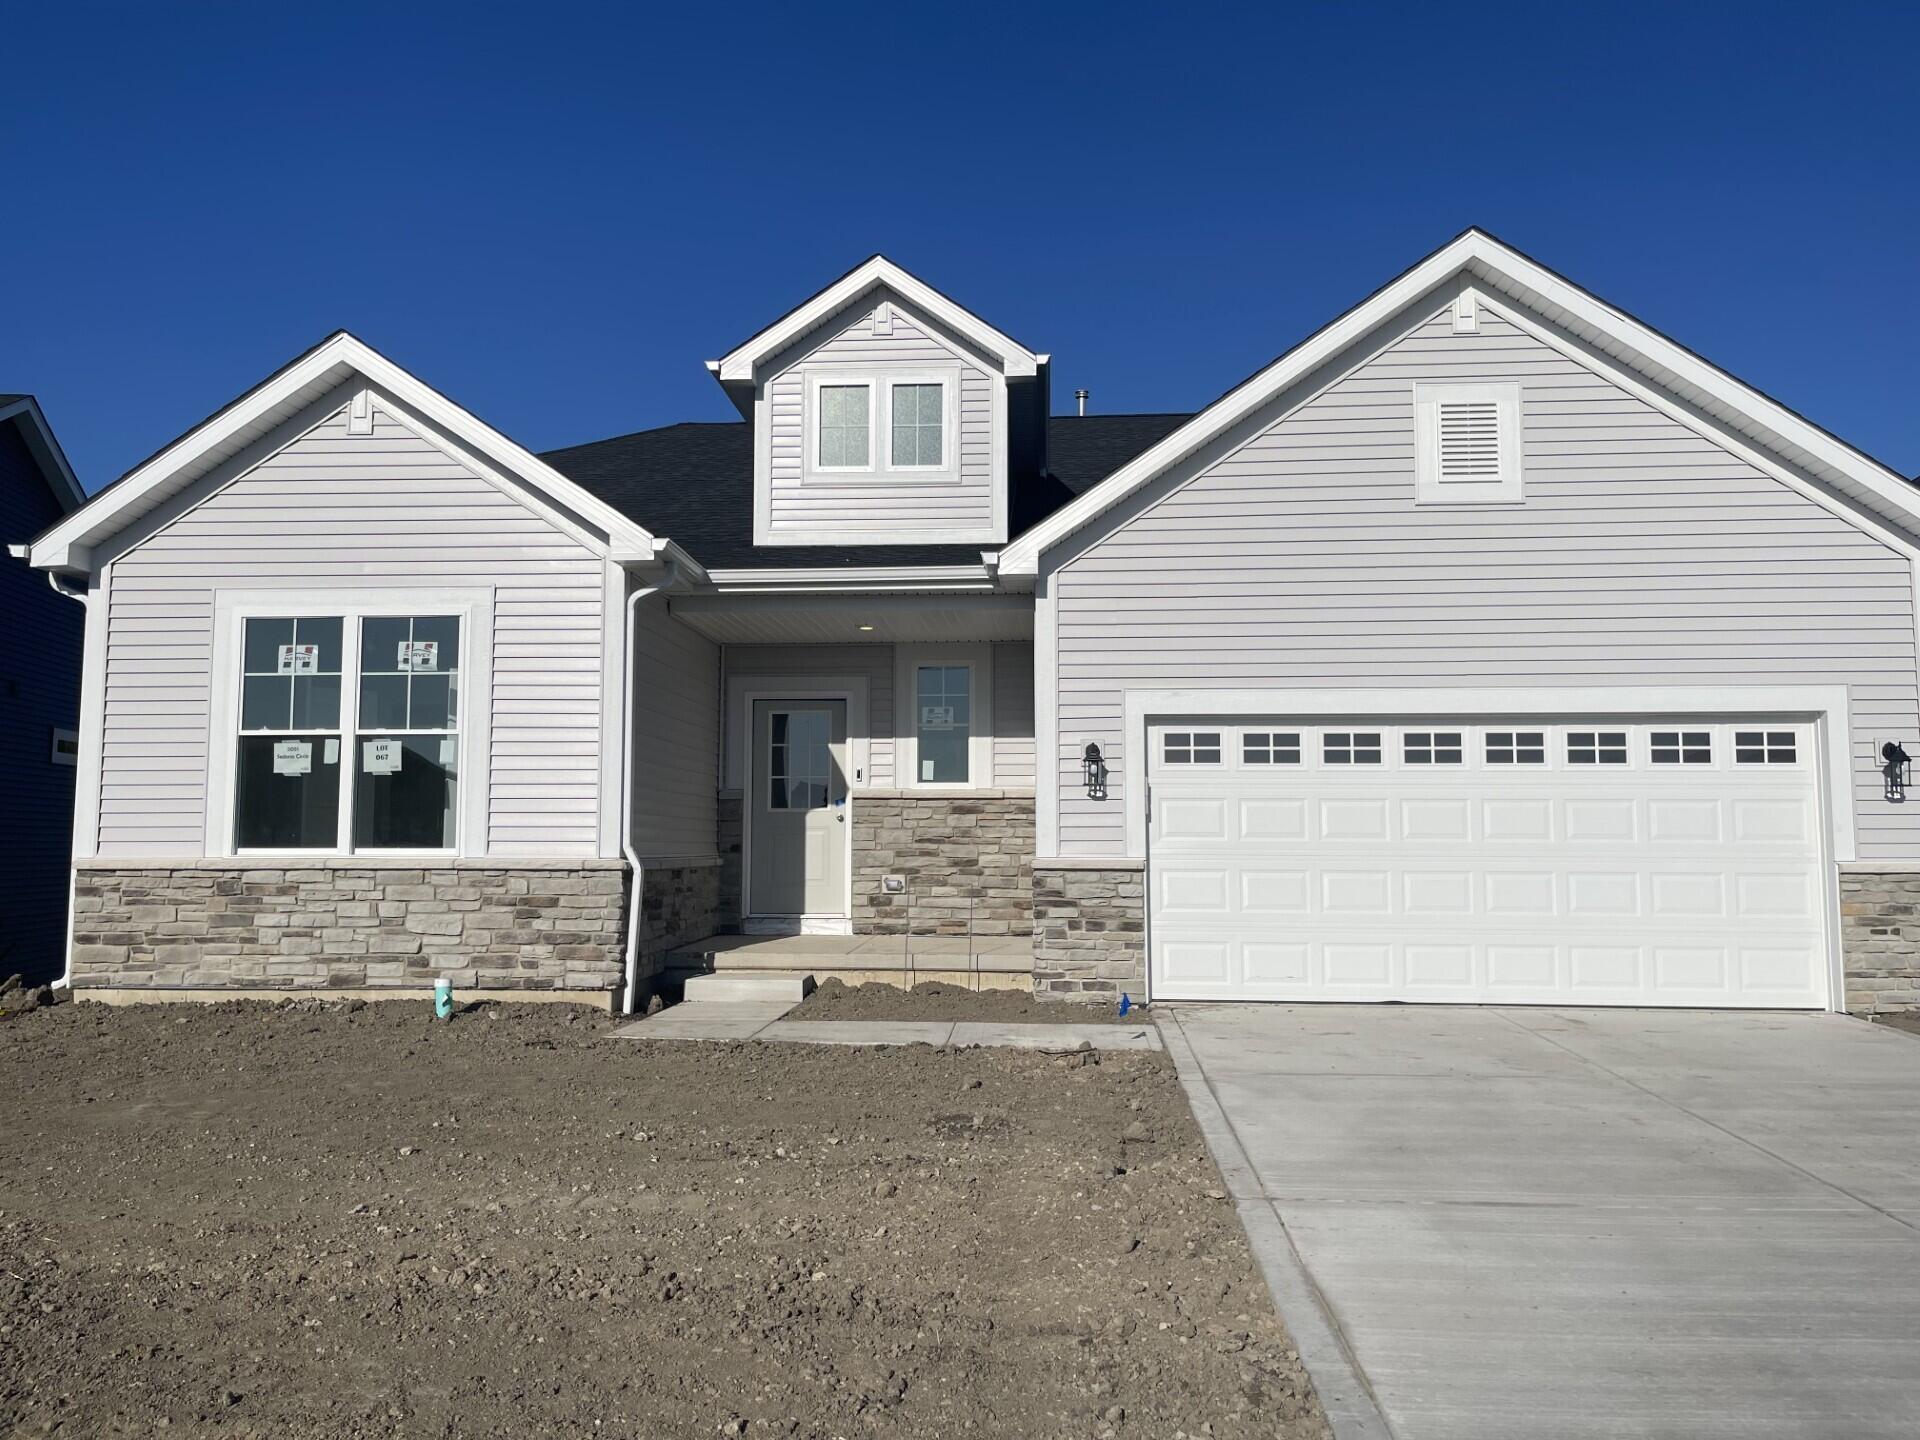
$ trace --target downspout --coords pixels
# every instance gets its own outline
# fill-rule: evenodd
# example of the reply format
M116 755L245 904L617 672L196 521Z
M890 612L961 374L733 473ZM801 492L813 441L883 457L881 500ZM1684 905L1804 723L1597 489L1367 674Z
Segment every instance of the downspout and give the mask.
M71 989L74 948L75 906L77 883L77 872L70 853L67 932L62 975L52 983L55 989ZM63 585L57 573L49 570L47 577L50 586L55 592L81 604L84 610L89 604L89 592L75 590ZM75 804L77 808L79 798L76 787Z
M645 868L638 856L633 842L633 817L635 755L634 686L637 675L637 610L640 602L668 588L677 576L677 562L669 558L658 582L635 590L627 598L626 645L623 684L623 739L622 810L620 818L623 854L631 869L631 895L625 949L625 986L622 1003L622 1013L631 1014L636 1010L639 939L643 916Z

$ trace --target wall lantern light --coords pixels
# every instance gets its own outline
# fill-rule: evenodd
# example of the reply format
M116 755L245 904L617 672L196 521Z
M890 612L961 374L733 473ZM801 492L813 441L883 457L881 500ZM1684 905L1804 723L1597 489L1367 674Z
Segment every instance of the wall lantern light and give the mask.
M1910 778L1910 757L1898 741L1888 741L1880 748L1883 761L1884 792L1886 800L1892 803L1900 803L1904 801Z
M1083 759L1083 773L1088 796L1092 799L1105 799L1107 794L1106 785L1107 768L1097 743L1089 742L1085 748Z

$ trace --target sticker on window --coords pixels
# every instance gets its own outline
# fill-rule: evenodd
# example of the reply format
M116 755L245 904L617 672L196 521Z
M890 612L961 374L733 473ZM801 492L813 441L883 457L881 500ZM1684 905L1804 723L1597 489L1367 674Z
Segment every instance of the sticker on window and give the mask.
M303 740L275 741L273 749L273 770L276 775L291 776L302 776L312 772L312 742Z
M278 646L278 673L282 675L308 675L318 673L319 648L317 644L289 644Z
M949 704L923 705L920 709L920 729L925 730L950 730L956 727L956 706Z
M337 737L331 737L324 740L323 764L330 766L335 765L339 762L339 752L340 742Z
M363 743L363 771L368 774L387 775L397 773L401 768L404 747L399 740L369 740Z
M430 640L408 640L399 643L397 670L404 672L436 672L438 668L438 642Z

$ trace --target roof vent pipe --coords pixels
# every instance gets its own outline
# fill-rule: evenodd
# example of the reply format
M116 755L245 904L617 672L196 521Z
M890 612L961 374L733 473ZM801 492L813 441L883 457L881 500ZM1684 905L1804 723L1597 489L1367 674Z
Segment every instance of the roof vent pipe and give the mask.
M1079 417L1084 417L1086 413L1086 408L1089 397L1089 390L1082 388L1075 391Z

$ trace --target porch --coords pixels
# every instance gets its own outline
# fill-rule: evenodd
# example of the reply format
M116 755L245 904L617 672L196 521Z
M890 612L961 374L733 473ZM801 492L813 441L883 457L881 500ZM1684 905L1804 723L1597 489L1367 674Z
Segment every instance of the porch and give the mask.
M1032 989L1033 946L1029 936L915 936L876 934L854 935L762 935L718 934L668 952L661 980L676 989L692 976L713 973L807 974L819 981L836 978L848 984L882 981L907 987L931 981L977 989Z

